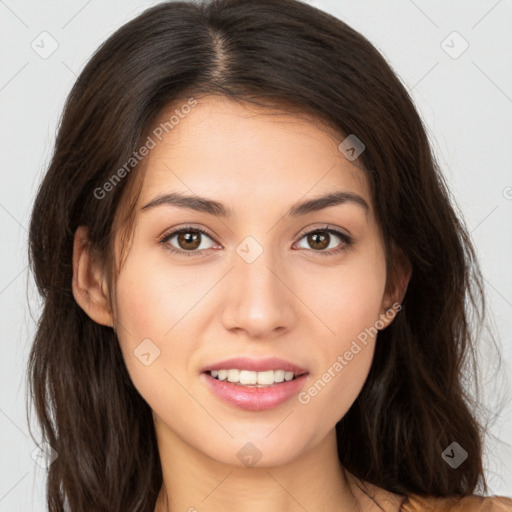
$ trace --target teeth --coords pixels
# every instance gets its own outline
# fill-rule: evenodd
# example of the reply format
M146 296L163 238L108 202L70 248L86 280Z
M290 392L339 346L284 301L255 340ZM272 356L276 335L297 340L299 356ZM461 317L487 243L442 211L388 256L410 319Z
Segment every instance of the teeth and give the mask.
M239 375L239 379L234 380L229 382L238 382L243 385L253 385L257 383L257 372L253 371L243 370L241 370Z
M239 380L241 371L237 369L231 369L227 371L227 380L231 382L236 382Z
M264 387L285 381L291 381L294 377L293 372L281 370L271 370L259 372L246 370L234 369L213 370L209 372L213 378L217 378L219 380L224 380L246 386Z
M284 381L286 372L283 370L275 370L274 373L275 382L280 383ZM293 372L292 374L292 379L293 377Z
M258 384L266 385L270 385L274 384L275 380L274 371L272 370L268 370L270 371L258 372L256 375L256 380Z

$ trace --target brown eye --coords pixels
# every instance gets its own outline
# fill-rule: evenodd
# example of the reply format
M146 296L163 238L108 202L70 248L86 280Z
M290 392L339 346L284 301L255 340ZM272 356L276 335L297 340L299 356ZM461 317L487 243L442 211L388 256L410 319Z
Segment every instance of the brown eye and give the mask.
M197 249L200 245L200 239L201 235L197 232L194 233L190 231L186 232L178 233L177 238L178 244L182 249L187 250L192 250Z
M213 244L208 247L207 240L213 241L207 233L201 229L197 228L183 228L167 235L159 242L164 245L172 252L190 255L201 254L205 250L211 248Z
M318 250L322 250L329 246L329 242L330 236L324 232L316 232L307 235L308 242L313 249Z
M323 229L317 229L304 234L301 238L306 240L308 248L303 246L302 248L311 249L316 252L327 255L339 252L349 247L352 243L352 239L347 235L337 230L330 228L325 228ZM336 243L336 239L338 239L338 243Z

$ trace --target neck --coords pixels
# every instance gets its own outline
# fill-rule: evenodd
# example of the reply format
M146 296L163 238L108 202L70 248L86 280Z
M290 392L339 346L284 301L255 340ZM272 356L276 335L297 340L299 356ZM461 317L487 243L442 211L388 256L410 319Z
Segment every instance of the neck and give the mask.
M325 512L338 512L342 510L359 511L360 507L337 457L336 438L334 429L317 445L284 465L271 467L250 467L227 465L214 460L185 443L160 424L156 429L163 474L163 483L155 508L155 512L238 512L242 510L246 512L302 512L306 510L321 510Z

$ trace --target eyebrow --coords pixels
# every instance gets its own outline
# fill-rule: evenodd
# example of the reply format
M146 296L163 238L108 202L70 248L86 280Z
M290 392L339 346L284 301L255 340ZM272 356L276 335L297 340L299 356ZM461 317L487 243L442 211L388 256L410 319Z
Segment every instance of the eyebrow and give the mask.
M233 218L233 211L218 201L195 195L191 196L180 193L174 192L159 196L153 199L141 208L141 210L152 208L163 205L169 205L201 212L224 218ZM369 204L359 195L351 192L343 191L337 191L298 203L294 204L289 210L286 215L290 217L296 217L337 205L350 203L360 206L367 211L369 210Z

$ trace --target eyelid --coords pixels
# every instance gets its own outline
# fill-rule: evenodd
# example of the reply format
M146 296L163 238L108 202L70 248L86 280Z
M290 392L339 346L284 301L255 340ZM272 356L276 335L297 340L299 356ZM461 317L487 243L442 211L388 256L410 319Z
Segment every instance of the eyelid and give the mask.
M177 249L171 246L169 247L168 241L173 238L177 235L183 232L191 231L195 231L205 235L212 240L215 244L220 245L210 233L204 228L198 226L190 225L186 225L181 227L175 228L171 228L170 230L166 230L163 235L158 236L157 240L160 245L168 245L167 249L175 253L184 254L188 256L199 255L206 251L207 249L198 250L194 251L188 251Z
M307 251L322 256L333 256L349 250L353 246L355 242L352 236L345 232L341 228L327 224L322 226L311 228L305 228L297 237L299 242L307 235L313 234L319 232L326 232L337 237L341 240L341 247L318 251L311 249Z
M352 239L352 236L347 230L334 225L328 224L323 224L317 227L307 227L300 231L299 230L298 234L294 237L300 239L304 236L308 234L313 233L317 231L328 231L338 233L348 238Z
M197 231L202 233L206 235L214 241L214 237L207 229L198 225L189 224L179 227L175 227L165 230L162 234L157 236L158 241L171 237L181 232L188 231Z

